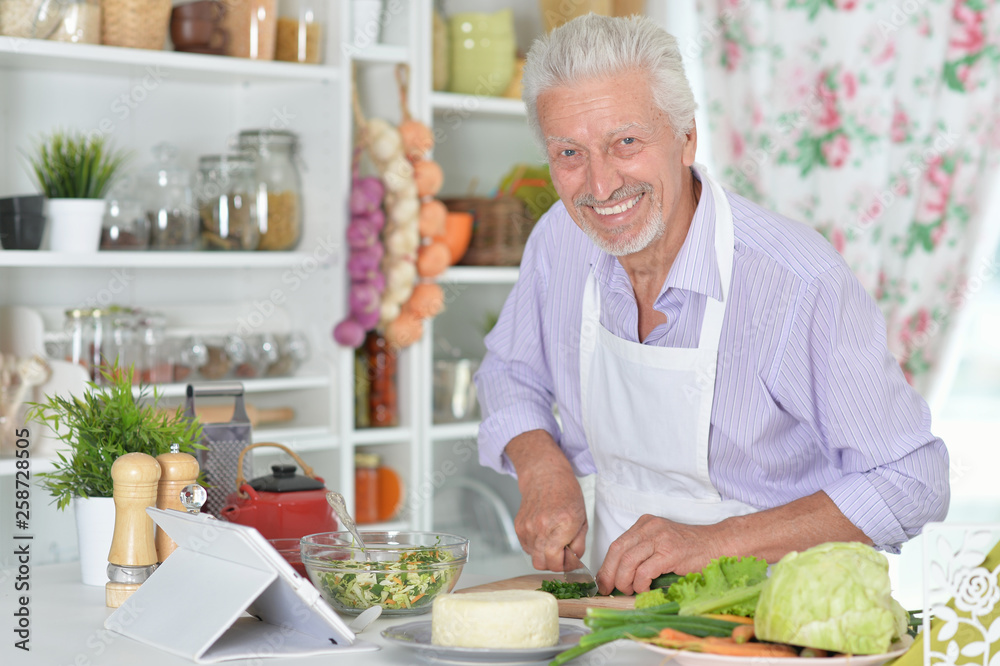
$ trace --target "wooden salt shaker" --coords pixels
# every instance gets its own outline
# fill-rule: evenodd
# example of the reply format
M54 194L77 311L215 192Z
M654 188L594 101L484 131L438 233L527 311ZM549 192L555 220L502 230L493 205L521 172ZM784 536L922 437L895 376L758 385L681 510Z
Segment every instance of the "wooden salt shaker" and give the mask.
M154 523L145 510L155 504L157 496L157 483L160 477L160 467L156 459L147 454L135 452L120 456L112 465L113 493L116 513L113 537L109 557L108 575L110 580L106 585L106 606L118 608L148 577L157 566L157 557L154 539Z
M189 454L179 452L179 444L172 444L170 453L161 454L156 458L161 470L158 486L156 501L156 507L160 509L168 509L180 511L187 511L180 499L182 488L196 482L199 472L199 465L195 457ZM156 527L155 546L157 554L157 561L161 563L176 549L177 545L162 528Z

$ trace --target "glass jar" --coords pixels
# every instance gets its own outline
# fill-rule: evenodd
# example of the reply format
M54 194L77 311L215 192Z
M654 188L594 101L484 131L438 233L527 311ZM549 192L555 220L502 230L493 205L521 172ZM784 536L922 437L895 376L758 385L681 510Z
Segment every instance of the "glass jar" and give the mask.
M225 17L223 25L228 35L225 51L225 55L262 60L274 60L277 22L277 0L227 0Z
M36 17L42 5L45 0L1 0L0 5L0 35L21 38L33 38L35 34Z
M302 223L301 180L295 161L297 150L297 136L290 131L246 130L239 133L238 145L240 150L249 152L255 156L257 220L260 232L259 250L292 250L300 240Z
M367 358L363 345L354 351L354 368L355 428L370 428L369 411L370 381L368 377Z
M236 154L232 155L207 155L200 158L195 188L199 211L202 243L205 248L211 250L256 250L261 240L257 220L255 161L251 155Z
M199 370L201 378L213 381L233 376L238 368L247 362L247 350L245 342L239 336L233 335L207 336L205 340L206 352L206 360Z
M172 381L174 376L173 357L166 333L166 317L159 313L145 313L139 317L137 322L138 344L138 360L136 374L140 377L143 384L156 383L167 383Z
M175 356L174 377L174 382L184 382L190 380L193 373L199 372L208 360L208 353L207 346L202 337L196 334L188 337L178 344Z
M378 521L378 468L381 461L379 455L375 454L358 452L355 456L355 521L359 524L373 523Z
M321 0L279 0L275 59L281 61L315 64L322 63L323 35L325 24L325 2Z
M302 364L309 358L309 344L305 335L301 332L293 332L278 337L277 342L278 358L267 368L267 377L292 376Z
M106 384L103 372L106 368L105 355L106 351L106 333L110 323L110 311L96 308L90 310L89 320L90 334L90 344L88 349L90 374L93 381L99 384Z
M101 44L101 8L99 0L68 0L60 2L53 0L44 0L34 3L36 10L33 16L33 38L75 43ZM3 0L0 5L6 4L7 0Z
M176 162L177 148L170 143L161 143L153 148L154 161L140 173L137 193L144 206L151 230L150 249L159 250L195 250L198 244L198 221L194 206L191 173Z
M91 363L93 355L93 329L91 317L92 309L70 309L65 311L64 330L66 338L66 343L64 347L65 360L83 367L93 379L91 372Z
M149 240L149 220L144 213L142 205L137 201L126 198L113 198L108 200L102 224L102 230L100 246L100 250L144 250L148 248Z
M137 385L140 381L140 374L136 366L138 359L138 348L135 336L137 318L134 312L128 308L112 307L107 310L105 316L107 323L107 333L104 348L103 361L108 370L116 367L116 372L132 372L132 383Z
M370 383L368 396L369 424L373 427L393 427L398 425L398 407L396 382L397 366L396 354L390 347L386 339L375 330L367 335L364 345L366 364L366 376Z

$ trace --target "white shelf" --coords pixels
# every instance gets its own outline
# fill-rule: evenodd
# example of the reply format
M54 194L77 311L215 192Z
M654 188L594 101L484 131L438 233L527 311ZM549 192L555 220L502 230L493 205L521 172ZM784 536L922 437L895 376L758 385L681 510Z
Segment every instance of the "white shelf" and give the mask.
M431 427L431 439L435 441L465 439L476 439L478 435L480 421L474 421L472 422L464 422L444 424L436 424Z
M83 44L64 43L42 40L0 37L0 69L8 69L78 73L97 75L152 77L153 81L186 81L220 83L266 81L271 82L296 81L333 82L341 76L338 68L328 66L253 60L243 58Z
M322 388L330 386L330 377L326 375L304 375L300 376L254 379L226 379L220 381L241 381L246 394L254 393L297 390L303 389ZM161 398L186 397L186 390L188 383L178 383L162 384L154 385ZM203 379L194 379L192 383L200 383L208 381ZM134 394L138 392L138 386L132 390ZM152 388L147 393L152 396Z
M141 251L137 252L121 251L107 251L91 253L66 253L45 251L7 250L0 252L0 267L34 268L164 268L221 269L248 268L257 269L288 268L301 265L306 258L316 261L312 254L296 252L199 252Z
M378 63L391 64L408 62L410 55L409 49L404 46L380 44L374 44L363 49L354 51L351 56L354 61L370 63Z
M387 428L376 427L372 428L363 428L355 430L352 436L353 441L356 446L389 444L402 443L408 443L412 437L412 432L410 428L406 427Z
M275 442L284 444L296 452L302 452L322 450L327 451L336 448L339 444L337 435L328 428L269 428L261 426L256 428L252 431L253 442ZM269 452L267 448L254 450L263 453ZM271 449L275 453L280 453L279 449Z
M448 268L438 281L447 284L488 284L511 285L515 283L519 274L519 267L459 266Z
M526 108L524 102L519 99L440 92L433 92L430 96L432 106L435 113L441 114L450 113L464 115L494 115L526 118Z

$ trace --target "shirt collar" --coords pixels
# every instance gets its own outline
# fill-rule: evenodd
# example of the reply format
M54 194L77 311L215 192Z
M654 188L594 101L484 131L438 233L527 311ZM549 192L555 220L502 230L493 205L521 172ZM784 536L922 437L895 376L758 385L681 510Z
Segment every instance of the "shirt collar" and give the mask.
M693 167L693 176L703 183L702 191L686 239L672 265L659 296L672 288L699 293L720 300L722 296L718 265L715 249L715 219L716 209L713 195L708 182ZM615 256L601 252L594 265L595 276L603 283L632 292L631 282Z

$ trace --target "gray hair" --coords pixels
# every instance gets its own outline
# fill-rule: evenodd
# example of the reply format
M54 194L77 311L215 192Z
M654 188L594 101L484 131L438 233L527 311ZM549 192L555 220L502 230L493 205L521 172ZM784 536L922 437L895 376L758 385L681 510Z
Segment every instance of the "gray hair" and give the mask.
M526 105L528 122L537 141L544 151L545 144L537 113L537 100L540 94L553 87L572 84L586 79L613 75L632 70L649 72L654 102L667 116L675 135L682 136L690 132L694 124L694 113L697 106L686 76L676 39L650 19L642 16L615 18L587 13L553 30L549 35L536 40L527 55L522 84L522 97Z

